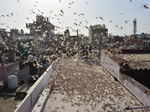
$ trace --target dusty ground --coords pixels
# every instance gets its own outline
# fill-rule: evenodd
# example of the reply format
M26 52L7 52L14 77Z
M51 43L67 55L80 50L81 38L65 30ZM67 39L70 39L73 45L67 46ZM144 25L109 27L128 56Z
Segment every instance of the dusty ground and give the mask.
M17 104L17 101L14 100L14 97L9 98L7 97L8 98L2 97L4 98L0 97L0 112L14 112L15 109Z
M137 106L142 105L137 101L138 100L134 97L125 89L108 74L104 73L101 67L97 66L84 64L80 61L71 59L68 59L66 60L61 61L57 69L58 69L58 76L53 90L51 95L50 95L45 107L44 112L127 112L127 111L123 109L128 106ZM131 112L143 112L142 110L138 111L134 111L128 111Z

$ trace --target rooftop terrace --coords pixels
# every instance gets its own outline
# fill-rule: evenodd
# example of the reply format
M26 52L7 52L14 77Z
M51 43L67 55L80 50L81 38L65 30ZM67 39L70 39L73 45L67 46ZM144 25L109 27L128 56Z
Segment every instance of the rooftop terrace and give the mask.
M66 60L61 60L59 64L57 69L58 75L53 88L52 92L49 97L44 109L44 112L123 112L125 107L130 106L139 106L141 105L137 99L133 96L123 87L122 87L120 83L115 81L114 78L112 78L110 74L104 72L101 66L90 65L83 63L79 60L69 59L64 59ZM141 109L139 112L142 112ZM135 111L138 112L137 110Z

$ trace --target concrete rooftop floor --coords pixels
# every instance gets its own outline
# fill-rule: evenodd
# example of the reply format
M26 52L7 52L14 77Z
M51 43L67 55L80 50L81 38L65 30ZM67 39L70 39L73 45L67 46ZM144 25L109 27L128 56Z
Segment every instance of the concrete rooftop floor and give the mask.
M86 64L81 62L80 60L74 59L64 59L62 60L61 60L57 68L58 75L56 81L55 80L55 85L52 92L49 97L44 109L44 112L127 112L127 111L123 109L128 106L141 106L140 102L125 89L121 84L113 79L110 74L104 72L101 66L91 65ZM145 112L141 110L139 111L135 110L137 111L128 111L131 112Z
M14 111L16 108L16 106L18 103L15 99L14 97L0 97L0 112L14 112Z

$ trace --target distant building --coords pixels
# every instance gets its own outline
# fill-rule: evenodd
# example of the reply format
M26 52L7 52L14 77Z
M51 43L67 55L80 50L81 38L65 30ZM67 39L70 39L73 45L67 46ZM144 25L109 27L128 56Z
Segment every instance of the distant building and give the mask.
M16 43L18 31L17 29L11 29L11 31L9 32L4 29L1 29L0 32L0 52L2 53L1 57L3 55L4 58L5 56L5 61L12 62L16 60L15 58L16 56L16 51L15 53L16 49Z
M34 36L30 34L18 34L18 36L17 40L20 41L32 41L34 38Z
M131 35L129 40L127 42L126 40L126 44L125 42L127 48L130 48L132 45L132 48L137 49L150 49L150 34L140 33L142 34Z
M94 25L90 26L89 31L89 38L90 42L92 45L93 49L98 50L99 51L97 55L100 59L100 54L102 46L102 42L103 44L102 40L106 37L108 36L108 29L104 26L106 25L102 25L98 24L99 25Z
M19 32L18 29L11 29L10 32L10 39L14 41L16 41L18 37Z
M47 48L48 50L49 42L52 38L53 40L54 35L55 36L54 32L55 26L50 22L49 21L47 17L43 17L42 15L38 15L37 14L36 19L33 23L26 24L26 27L30 30L30 34L34 36L35 37L34 40L34 51L38 53L39 54L43 53Z
M106 37L107 35L108 37L108 29L104 26L106 25L102 25L98 24L100 25L94 25L90 26L89 31L89 36L91 43L95 45L95 47L99 46L101 44L102 40L102 38Z
M35 34L35 33L43 35L41 34L45 33L52 33L53 32L54 33L55 26L50 22L49 21L48 17L44 17L41 15L37 15L36 17L36 21L35 21L32 23L26 24L26 27L29 28L30 32L30 34Z
M148 34L142 33L141 35L141 39L143 42L143 48L146 49L150 49L150 34Z
M0 32L6 32L6 29L0 28Z

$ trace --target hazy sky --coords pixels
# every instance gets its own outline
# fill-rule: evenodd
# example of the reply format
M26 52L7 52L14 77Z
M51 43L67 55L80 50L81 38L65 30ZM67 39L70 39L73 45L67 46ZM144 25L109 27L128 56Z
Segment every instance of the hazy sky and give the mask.
M132 0L132 2L129 1L131 0L0 0L1 1L0 6L0 27L9 29L10 28L21 28L25 29L25 23L27 23L32 22L35 18L35 14L40 14L42 11L44 16L48 16L50 20L53 24L58 26L62 28L57 30L62 31L68 27L72 27L76 30L78 28L80 33L88 33L88 29L85 27L90 25L91 24L106 24L106 26L109 30L109 33L118 34L131 34L133 31L132 22L134 18L137 18L138 33L144 32L146 33L150 33L150 9L146 9L143 5L146 4L150 7L150 0ZM64 16L58 16L61 12L61 15L64 11ZM80 24L82 25L76 27L75 23ZM96 17L103 17L100 19L96 19ZM103 18L105 20L100 20Z

